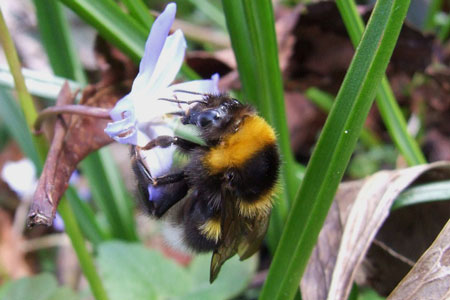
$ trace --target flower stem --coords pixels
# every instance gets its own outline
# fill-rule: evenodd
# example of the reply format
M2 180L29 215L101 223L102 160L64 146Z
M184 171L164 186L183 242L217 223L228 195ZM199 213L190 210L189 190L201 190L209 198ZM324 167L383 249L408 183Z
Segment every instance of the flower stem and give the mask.
M89 282L91 290L96 300L107 300L108 298L103 286L102 282L95 268L92 256L90 254L87 250L84 239L71 207L65 196L60 201L58 208L58 210L64 222L66 232L70 238L73 247L77 255L82 270Z
M85 116L100 119L110 119L109 110L104 108L90 106L78 104L74 105L53 106L42 110L39 114L34 124L34 130L39 134L42 123L51 116L55 116L61 114L69 114Z

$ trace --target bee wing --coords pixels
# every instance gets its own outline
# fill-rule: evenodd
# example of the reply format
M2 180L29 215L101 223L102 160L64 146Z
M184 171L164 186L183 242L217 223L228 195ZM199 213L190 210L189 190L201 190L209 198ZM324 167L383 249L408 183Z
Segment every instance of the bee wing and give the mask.
M238 245L237 251L241 261L248 258L258 251L266 233L268 227L270 214L266 215L261 215L250 220L246 220L245 225L242 229L242 236Z
M210 283L212 283L216 278L224 262L236 254L237 252L239 237L241 233L242 224L241 223L237 211L234 207L234 201L231 199L226 199L224 193L222 193L222 204L221 211L222 233L222 240L220 244L216 250L214 250L211 261L210 274Z

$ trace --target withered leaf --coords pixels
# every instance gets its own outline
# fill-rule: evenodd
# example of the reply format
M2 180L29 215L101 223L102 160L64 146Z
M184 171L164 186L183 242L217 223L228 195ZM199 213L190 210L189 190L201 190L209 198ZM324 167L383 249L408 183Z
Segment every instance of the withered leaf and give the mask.
M70 177L80 161L92 152L112 142L110 138L103 132L108 120L104 118L96 118L70 114L60 114L55 122L53 139L33 200L28 217L29 226L40 224L50 226L53 221L59 201L67 188ZM84 89L80 105L108 110L112 108L118 100L128 93L131 87L132 79L137 73L137 67L125 56L116 49L107 44L104 40L98 38L96 42L96 53L101 74L101 80L96 84L88 86ZM63 107L74 103L74 97L67 85L64 85L58 97L56 106Z
M55 122L53 139L33 200L28 217L30 226L40 224L50 226L53 221L59 201L67 188L70 177L80 161L85 158L88 154L112 142L112 140L103 132L108 120L76 115L61 115ZM83 97L80 104L87 106L111 109L117 100L124 96L130 86L125 84L121 85L111 86L98 89L92 88L85 90ZM67 83L63 88L58 98L56 106L61 106L73 103L74 97L71 93Z
M439 300L450 299L450 218L446 225L429 249L425 252L412 269L386 300L415 300L428 299Z
M382 224L389 214L392 203L401 192L419 178L427 174L433 176L429 180L433 178L450 178L450 162L438 162L431 164L418 166L410 168L392 171L383 171L376 173L365 180L342 184L335 199L335 203L330 211L324 227L319 236L318 242L309 263L304 277L301 283L301 287L303 299L347 299L358 269L369 247Z

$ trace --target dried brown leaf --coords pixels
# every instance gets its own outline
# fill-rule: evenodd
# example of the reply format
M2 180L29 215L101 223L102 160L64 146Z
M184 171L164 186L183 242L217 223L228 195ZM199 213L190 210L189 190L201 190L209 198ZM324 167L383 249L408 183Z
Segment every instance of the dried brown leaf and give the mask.
M112 142L112 140L103 132L108 120L82 116L78 115L66 115L59 116L55 123L52 143L33 200L28 217L29 221L29 225L43 224L49 226L52 224L59 201L67 188L70 177L80 161L85 158L88 154ZM112 86L100 87L92 86L85 89L82 99L80 104L92 107L110 109L129 89L129 84L119 84ZM61 106L72 104L74 99L67 84L61 90L56 106Z
M386 300L420 300L424 299L437 300L441 300L450 299L450 218L446 225L429 249L425 252L412 269Z
M365 180L341 185L335 199L336 203L332 208L327 218L326 225L320 233L318 242L311 258L306 272L301 284L303 299L347 299L349 293L356 275L356 272L376 234L388 215L393 201L400 193L417 179L425 174L432 174L434 178L450 178L450 162L439 162L395 171L382 171L375 174Z
M340 242L346 220L350 212L355 196L361 188L363 181L359 181L347 182L340 184L339 188L334 201L331 207L322 229L315 247L313 251L307 268L301 282L301 288L303 299L326 299L337 257Z
M66 189L71 175L81 160L91 153L112 142L112 140L103 132L108 120L104 118L104 112L102 118L96 118L91 116L71 114L63 110L74 103L74 97L67 85L64 85L58 97L55 109L64 114L58 114L53 126L54 132L49 152L33 200L28 217L28 225L44 224L48 226L52 224L59 201ZM95 48L96 56L101 75L101 79L98 83L88 86L84 89L80 105L93 108L98 111L103 111L111 109L119 99L129 92L134 77L137 73L137 68L133 62L122 53L108 44L102 38L97 38ZM48 119L46 115L45 119L48 124ZM49 113L55 114L55 111Z

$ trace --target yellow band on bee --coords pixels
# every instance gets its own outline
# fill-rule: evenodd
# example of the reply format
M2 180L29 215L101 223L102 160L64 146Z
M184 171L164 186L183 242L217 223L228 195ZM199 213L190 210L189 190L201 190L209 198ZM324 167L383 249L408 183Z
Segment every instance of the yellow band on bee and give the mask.
M277 194L280 188L279 184L276 184L275 186L262 195L257 199L253 201L245 201L241 200L239 203L239 215L246 217L253 218L257 216L261 216L268 215L273 207L274 199L275 194Z
M221 172L230 167L239 167L241 166L256 153L261 150L266 146L276 142L276 136L273 130L264 119L256 115L253 115L245 118L238 131L227 136L224 139L219 145L211 149L205 157L204 162L208 167L212 175Z
M221 223L219 219L209 219L203 224L199 227L199 229L204 236L209 240L213 240L217 243L221 235Z

